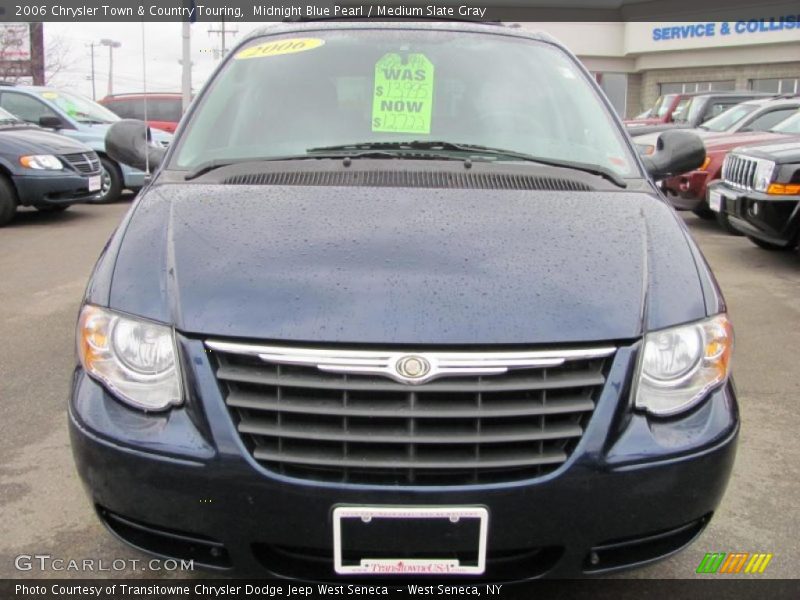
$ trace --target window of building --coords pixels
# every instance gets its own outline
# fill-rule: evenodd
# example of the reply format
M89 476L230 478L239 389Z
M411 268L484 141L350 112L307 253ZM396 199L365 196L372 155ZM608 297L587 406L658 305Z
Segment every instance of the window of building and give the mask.
M678 93L684 93L710 91L726 91L735 89L735 80L725 80L723 81L689 82L679 83L659 83L659 91L660 95Z
M750 80L750 89L761 92L766 92L786 94L795 94L800 92L800 78L777 78L755 79Z

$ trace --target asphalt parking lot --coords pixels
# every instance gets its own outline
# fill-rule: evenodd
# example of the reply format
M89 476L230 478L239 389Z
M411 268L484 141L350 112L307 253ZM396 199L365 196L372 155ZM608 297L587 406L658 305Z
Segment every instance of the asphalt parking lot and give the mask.
M67 577L90 576L166 577L193 576L189 573L142 570L141 566L111 573L19 570L14 567L17 555L47 554L67 561L89 559L144 559L112 538L95 518L74 469L69 445L65 407L74 356L73 327L85 284L103 245L130 205L127 201L107 206L75 206L61 215L22 211L10 226L0 230L0 341L0 517L5 535L0 536L0 577ZM690 578L706 552L769 552L775 555L763 577L797 577L800 525L800 479L797 475L800 381L797 341L800 337L800 253L767 253L745 239L724 235L715 225L690 215L684 217L712 266L725 293L736 329L735 372L743 423L734 474L723 503L707 531L689 549L672 558L642 570L626 573L624 577Z

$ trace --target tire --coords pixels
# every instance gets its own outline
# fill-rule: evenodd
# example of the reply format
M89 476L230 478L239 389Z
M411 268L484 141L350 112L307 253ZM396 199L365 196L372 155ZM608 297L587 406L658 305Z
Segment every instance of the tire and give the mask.
M715 220L717 213L713 212L705 203L690 211L694 214L700 218L706 220Z
M0 175L0 227L9 223L15 216L17 204L17 196L15 188L9 179L5 175Z
M118 200L122 191L123 185L122 174L117 164L110 159L104 156L99 157L101 165L101 196L97 199L92 201L92 203L101 204L106 204L114 202Z
M743 236L744 234L737 230L733 228L726 213L720 212L714 214L717 222L722 229L729 234L736 236Z
M765 250L772 251L788 251L793 249L793 245L784 246L780 246L760 239L749 235L745 236L754 244L761 248Z
M58 213L62 212L66 210L71 206L67 205L43 205L41 206L35 206L36 210L45 213Z

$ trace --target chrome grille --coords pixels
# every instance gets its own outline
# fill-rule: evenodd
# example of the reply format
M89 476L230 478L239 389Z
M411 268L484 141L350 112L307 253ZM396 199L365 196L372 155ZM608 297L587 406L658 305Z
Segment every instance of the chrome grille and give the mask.
M85 174L98 174L100 171L100 164L98 156L95 152L87 152L85 153L66 154L61 156L67 163L80 173Z
M723 164L722 175L723 180L732 187L748 190L752 190L754 186L756 170L759 162L755 159L747 158L730 152L726 157Z
M545 475L565 462L581 437L603 386L613 347L522 353L422 352L438 370L435 376L413 385L392 379L391 373L364 370L364 360L376 360L387 369L402 352L315 350L208 341L225 401L238 432L255 459L266 468L277 473L311 480L388 485L449 485L520 480ZM446 372L455 367L461 372Z

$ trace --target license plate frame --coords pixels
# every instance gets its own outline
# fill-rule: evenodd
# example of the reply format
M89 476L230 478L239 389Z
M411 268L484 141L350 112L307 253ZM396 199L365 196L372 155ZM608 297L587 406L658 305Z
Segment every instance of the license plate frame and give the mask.
M88 178L88 190L91 192L96 192L102 190L102 179L101 175L95 175L97 176L92 176Z
M485 573L489 515L486 507L474 506L396 507L388 506L336 506L333 511L333 538L334 570L339 575L372 575L376 576L399 575L479 575ZM455 524L461 518L478 519L479 524L477 558L476 564L461 564L458 559L446 558L377 558L361 557L358 564L343 564L343 546L342 523L344 519L361 519L365 524L374 519L448 519Z

